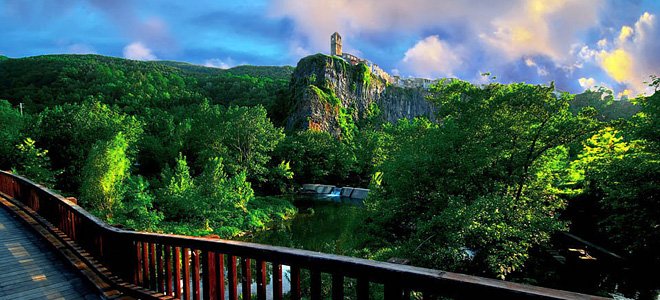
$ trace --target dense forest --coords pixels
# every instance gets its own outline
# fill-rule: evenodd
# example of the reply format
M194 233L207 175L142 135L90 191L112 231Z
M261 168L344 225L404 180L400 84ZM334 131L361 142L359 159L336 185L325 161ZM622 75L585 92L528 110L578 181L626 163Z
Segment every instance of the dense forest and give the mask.
M616 101L606 89L575 95L556 92L554 85L508 84L493 83L478 85L459 80L444 80L431 88L429 99L440 108L435 122L420 118L389 124L376 118L359 122L352 139L338 139L318 130L284 132L283 125L291 107L288 86L293 67L243 67L221 70L174 62L142 62L92 55L53 55L15 59L0 58L0 137L0 169L9 169L66 195L78 197L81 205L111 224L139 230L232 238L250 231L266 229L274 221L286 219L297 213L291 202L271 196L294 192L301 183L316 182L371 187L362 217L364 235L358 255L376 259L404 257L416 265L502 278L516 277L528 265L531 252L547 244L554 233L572 229L650 269L660 267L660 129L658 121L660 94ZM653 75L648 83L658 91L660 80Z

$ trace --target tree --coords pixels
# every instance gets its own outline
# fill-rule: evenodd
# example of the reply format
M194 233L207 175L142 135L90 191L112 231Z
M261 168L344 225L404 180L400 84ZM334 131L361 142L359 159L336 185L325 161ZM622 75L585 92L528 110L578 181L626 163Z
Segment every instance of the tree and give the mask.
M125 184L125 192L124 197L113 219L118 223L133 229L143 231L155 231L158 227L159 223L163 220L163 214L155 210L153 204L155 200L153 195L149 189L149 183L144 177L138 175L128 177Z
M51 188L55 181L55 176L57 172L51 170L50 160L48 156L48 150L44 150L37 147L36 148L35 141L30 138L26 138L22 143L17 145L16 147L19 151L17 161L18 161L17 165L14 169L14 172L42 185Z
M79 104L67 104L44 110L38 117L34 129L35 139L40 146L50 150L50 154L54 168L63 170L62 176L59 177L58 187L68 192L76 192L80 188L83 177L81 172L94 145L98 142L105 142L115 139L118 133L122 133L123 138L129 146L125 151L128 158L133 158L136 153L135 145L142 133L142 124L134 117L125 115L99 102L92 101Z
M568 164L567 145L578 140L593 130L595 124L590 109L575 115L569 111L570 95L555 95L553 86L521 84L492 84L477 86L458 80L442 81L432 88L430 99L438 105L439 126L411 127L409 132L417 132L402 139L393 139L393 149L381 166L382 182L368 198L368 206L372 214L374 231L384 233L377 238L392 246L393 254L412 258L416 263L437 268L467 271L484 271L502 278L523 266L530 248L546 241L552 233L566 226L557 216L566 203L561 197L561 186L567 179L564 169Z
M129 145L123 133L119 132L115 137L108 141L100 141L94 144L82 171L83 178L80 195L81 204L107 220L112 220L115 213L122 205L122 201L125 192L124 185L124 181L130 176L130 161L127 156L127 152Z
M9 102L5 100L0 100L0 169L8 169L17 162L17 157L18 155L16 145L20 143L23 137L23 133L26 123L26 118L22 116L18 110L13 108Z
M194 219L195 206L199 200L196 191L196 186L195 182L190 174L190 170L185 157L180 153L176 160L174 169L164 169L162 176L163 185L158 194L158 206L159 210L163 211L166 220L175 220L177 221Z
M233 106L226 109L220 107L206 105L201 108L201 115L193 125L194 131L198 133L193 143L200 154L200 161L205 163L209 159L215 157L223 157L223 162L229 174L239 174L242 170L247 173L248 178L258 181L265 181L268 172L267 165L271 158L271 153L284 136L281 128L276 128L269 120L265 109L261 106L251 107L239 107Z
M289 161L291 169L294 175L294 180L298 183L320 183L337 184L344 181L348 178L351 166L354 158L349 148L340 141L336 139L326 132L310 131L304 131L295 133L285 139L279 146L277 150L277 157L281 160Z
M598 223L597 228L615 250L628 254L632 261L651 269L660 265L660 230L660 197L660 151L660 127L657 120L660 115L660 95L656 92L653 96L636 99L642 110L630 120L617 124L617 128L608 127L595 134L583 143L583 149L573 166L584 175L580 183L585 190L584 196L597 202Z

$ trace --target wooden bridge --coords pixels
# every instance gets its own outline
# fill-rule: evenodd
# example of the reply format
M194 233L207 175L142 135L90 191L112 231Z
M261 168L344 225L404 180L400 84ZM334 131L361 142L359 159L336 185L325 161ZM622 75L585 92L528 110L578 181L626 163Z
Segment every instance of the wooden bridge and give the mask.
M128 231L109 226L70 201L24 178L5 172L0 172L0 203L4 210L0 216L0 241L3 248L0 252L0 299L41 298L45 299L90 297L90 290L106 299L254 299L322 299L326 297L334 299L434 299L440 296L461 299L604 299L599 297L442 271L294 249L225 240ZM66 271L55 272L48 268L63 270L64 263L57 262L49 252L56 253L64 258L87 284L70 283L75 276ZM20 261L22 252L28 252L37 267L27 268ZM14 285L31 286L25 294L10 294ZM7 218L10 213L24 221L22 225ZM52 284L40 284L40 279L53 280ZM283 293L283 283L288 283L289 293ZM44 238L38 241L28 228ZM283 276L283 265L289 268L288 276ZM49 250L40 244L52 246Z

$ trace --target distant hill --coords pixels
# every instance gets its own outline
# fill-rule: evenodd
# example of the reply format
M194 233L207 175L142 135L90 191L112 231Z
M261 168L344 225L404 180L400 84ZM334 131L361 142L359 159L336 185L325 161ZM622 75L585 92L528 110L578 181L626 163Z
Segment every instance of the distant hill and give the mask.
M254 66L241 66L225 70L172 61L137 61L98 55L45 55L15 59L0 58L0 99L6 99L15 104L22 102L29 111L39 111L47 107L64 103L79 102L89 98L95 98L105 103L118 105L128 112L149 107L169 107L203 102L206 98L212 103L227 105L262 105L269 109L273 107L278 95L287 88L294 67Z
M156 63L176 68L188 73L193 74L216 75L230 73L234 75L247 75L255 77L266 77L276 79L289 79L295 68L291 66L260 66L242 65L227 69L222 69L197 65L184 62L170 61L153 61Z
M1 60L5 60L10 59L8 57L0 55L0 62Z

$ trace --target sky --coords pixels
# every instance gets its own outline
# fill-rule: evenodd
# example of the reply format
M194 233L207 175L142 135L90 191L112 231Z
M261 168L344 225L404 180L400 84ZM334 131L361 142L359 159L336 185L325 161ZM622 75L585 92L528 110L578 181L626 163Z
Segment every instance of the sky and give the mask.
M391 74L407 77L455 77L477 83L488 80L480 74L490 72L497 82L525 82L544 85L554 80L557 89L575 93L599 87L611 88L618 97L651 92L645 83L652 74L660 75L660 0L334 0L199 0L185 1L163 0L0 0L0 54L15 58L47 54L98 54L138 60L174 60L221 68L245 64L258 65L295 65L302 57L319 52L328 54L330 50L330 35L337 30L343 37L344 51L372 61Z

